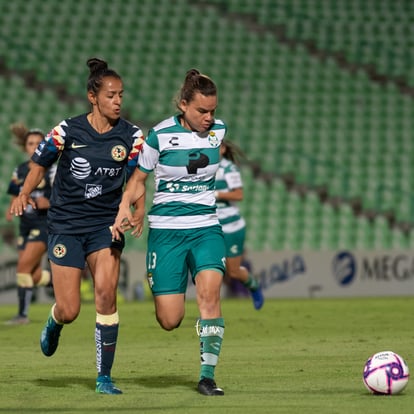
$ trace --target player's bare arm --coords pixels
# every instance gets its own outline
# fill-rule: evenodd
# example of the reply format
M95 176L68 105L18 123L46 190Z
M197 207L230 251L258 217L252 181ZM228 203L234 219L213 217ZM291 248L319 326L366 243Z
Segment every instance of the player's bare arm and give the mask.
M120 239L120 233L124 234L127 231L133 229L132 234L135 237L139 237L142 233L145 198L145 182L147 174L140 171L141 170L136 169L128 181L121 201L115 221L112 227L112 237L118 240ZM131 206L134 206L136 210L134 214L131 210Z
M46 169L39 165L32 162L30 167L30 171L26 178L22 189L18 197L14 199L10 207L10 214L14 214L16 216L22 215L26 208L29 203L35 210L37 208L36 203L30 196L31 192L37 187L45 175Z

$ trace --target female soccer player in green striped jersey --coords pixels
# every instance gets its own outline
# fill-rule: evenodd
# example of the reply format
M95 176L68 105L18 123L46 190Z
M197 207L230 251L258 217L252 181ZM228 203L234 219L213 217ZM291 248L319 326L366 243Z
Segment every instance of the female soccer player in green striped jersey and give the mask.
M258 282L242 263L246 229L246 224L244 219L240 214L240 210L236 203L243 199L243 186L241 174L237 162L237 157L242 154L240 150L233 142L226 140L222 142L220 149L221 159L218 170L216 174L216 189L215 194L217 201L217 209L220 223L222 226L226 247L226 273L228 277L238 280L250 291L255 309L259 310L263 306L264 300L261 288Z
M217 91L215 83L197 70L193 69L187 73L177 101L179 114L164 120L151 129L140 154L137 168L128 183L123 195L117 218L113 226L113 237L119 238L123 232L132 227L133 236L140 228L130 210L130 206L136 203L145 190L145 180L150 172L154 172L156 186L152 207L148 214L149 226L147 261L147 277L154 297L157 321L166 330L172 330L178 327L184 317L186 291L189 272L195 284L200 317L197 328L201 346L201 367L197 391L205 395L224 395L223 389L217 387L214 379L215 369L220 353L224 330L224 321L221 313L220 290L225 269L225 248L222 230L216 213L215 186L215 176L220 160L219 148L226 132L226 125L214 117L217 106Z

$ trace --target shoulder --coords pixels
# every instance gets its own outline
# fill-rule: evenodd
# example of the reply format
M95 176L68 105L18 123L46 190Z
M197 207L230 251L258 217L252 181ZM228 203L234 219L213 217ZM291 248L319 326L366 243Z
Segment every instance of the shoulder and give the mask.
M225 158L222 158L221 163L222 167L229 171L233 171L238 169L238 168L235 163Z
M227 130L227 126L223 121L219 119L215 119L213 124L211 128L211 129L216 130L222 130L226 131Z
M87 119L87 114L85 113L72 117L66 118L65 120L61 121L59 125L63 126L64 127L79 126L83 126L89 123Z
M84 125L87 121L86 114L82 114L84 115L80 115L73 117L67 118L61 121L47 134L46 139L53 137L59 136L64 137L67 135L67 130L75 126Z
M214 122L210 128L210 134L215 136L219 139L220 143L221 141L225 136L227 132L227 127L225 123L219 119L215 119Z
M171 131L178 127L179 125L177 121L175 116L172 116L168 118L163 120L154 126L151 130L154 133L158 133L166 131Z
M117 124L113 130L112 130L111 134L115 136L121 137L124 142L128 142L134 146L141 146L144 141L144 136L142 131L140 127L134 124L127 120L120 118Z
M214 124L212 125L222 126L226 127L226 125L224 121L220 119L215 118L214 120Z
M225 158L222 158L220 162L220 165L223 170L224 170L225 174L230 173L240 173L240 169L237 164Z
M136 131L141 131L141 129L138 125L134 124L128 120L124 119L125 118L120 118L117 126L124 129L131 131L133 135Z
M18 165L17 168L21 168L20 169L24 168L28 168L30 161L31 160L27 160L23 162Z
M163 141L167 135L174 133L178 131L178 130L182 131L182 127L178 124L176 118L172 116L160 122L154 126L149 130L148 135L145 141L148 145L154 148L159 149L159 142L160 136Z
M28 160L21 163L15 167L15 172L16 170L18 174L22 174L24 172L28 171L29 167L29 161Z

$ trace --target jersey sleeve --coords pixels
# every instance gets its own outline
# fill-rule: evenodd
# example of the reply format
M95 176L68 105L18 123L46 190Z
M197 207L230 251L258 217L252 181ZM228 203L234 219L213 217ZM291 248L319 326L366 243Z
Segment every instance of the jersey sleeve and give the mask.
M234 164L232 164L228 169L225 174L225 179L229 190L233 190L244 187L243 186L242 179L240 171L238 167Z
M158 162L160 153L159 152L158 138L156 133L152 129L148 136L143 145L140 153L138 162L140 170L146 173L149 173L154 170L155 167Z
M138 156L142 149L144 141L144 137L142 132L138 127L134 126L134 131L135 131L133 135L134 140L131 151L128 157L127 170L126 174L128 180L130 176L131 176L133 172L138 165Z
M51 166L59 157L64 148L65 143L66 131L67 123L63 120L59 125L52 129L46 136L44 140L40 143L38 147L35 151L32 157L32 161L46 168Z

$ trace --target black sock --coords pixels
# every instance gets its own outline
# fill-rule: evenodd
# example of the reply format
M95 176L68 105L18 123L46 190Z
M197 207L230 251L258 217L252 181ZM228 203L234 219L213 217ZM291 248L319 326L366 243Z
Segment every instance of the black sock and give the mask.
M18 286L18 312L19 316L23 316L27 318L28 314L29 307L31 303L33 291L33 288L24 287Z
M119 324L111 325L103 325L96 323L95 335L96 345L96 362L97 366L98 376L105 375L110 376L115 354L115 352L118 334Z

